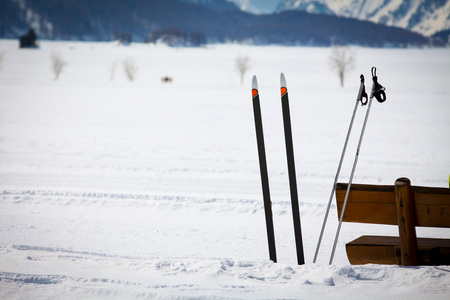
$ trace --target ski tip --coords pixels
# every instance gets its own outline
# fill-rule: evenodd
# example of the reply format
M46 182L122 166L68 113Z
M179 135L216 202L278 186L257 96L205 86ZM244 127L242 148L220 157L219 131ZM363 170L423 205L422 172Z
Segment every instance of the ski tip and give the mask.
M256 75L254 75L252 79L252 89L256 89L257 90L258 88Z
M281 95L282 96L286 94L287 92L287 87L285 77L283 73L281 73L280 78Z
M258 93L258 88L256 76L254 74L252 81L252 98L254 98Z
M282 74L281 72L280 77L280 85L281 87L285 87L285 88L287 87L286 80L283 72Z

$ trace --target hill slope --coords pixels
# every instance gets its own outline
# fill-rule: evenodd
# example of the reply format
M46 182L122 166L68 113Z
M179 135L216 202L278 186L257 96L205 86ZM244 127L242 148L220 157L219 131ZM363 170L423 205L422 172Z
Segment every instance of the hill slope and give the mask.
M116 0L108 1L107 5L102 0L80 0L75 3L68 0L3 0L5 9L3 13L9 18L1 18L1 38L16 38L30 27L35 28L39 37L45 39L105 41L117 39L120 34L125 32L132 36L134 41L145 41L154 30L176 27L187 33L202 32L210 42L221 42L234 41L261 44L273 43L295 45L329 45L333 43L354 44L369 46L397 46L424 45L429 43L429 39L419 34L405 30L376 24L369 22L329 15L310 14L303 11L290 11L269 15L254 15L237 10L219 9L184 0L134 0L126 2Z

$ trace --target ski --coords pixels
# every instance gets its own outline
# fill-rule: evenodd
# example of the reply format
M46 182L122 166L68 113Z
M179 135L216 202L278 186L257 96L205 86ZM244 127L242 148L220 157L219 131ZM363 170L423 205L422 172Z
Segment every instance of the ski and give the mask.
M297 186L294 154L293 145L291 124L289 102L287 86L284 74L281 72L280 79L280 84L283 118L285 137L286 152L287 158L289 179L292 211L293 216L295 240L298 264L301 265L305 263L303 247L301 227Z
M275 242L272 210L271 206L270 191L268 177L267 164L266 159L264 138L260 102L257 81L256 76L253 76L252 85L252 98L254 115L256 134L258 151L260 170L261 181L262 187L264 207L265 211L266 227L268 240L269 254L270 260L277 262Z

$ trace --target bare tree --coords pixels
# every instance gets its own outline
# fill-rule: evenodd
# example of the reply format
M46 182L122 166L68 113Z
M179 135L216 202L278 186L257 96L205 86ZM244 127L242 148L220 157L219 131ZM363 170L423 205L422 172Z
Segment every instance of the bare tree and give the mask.
M243 84L244 80L245 74L250 68L250 57L248 56L238 56L235 61L236 68L240 75L241 81L241 85Z
M51 67L53 72L55 76L54 80L57 80L65 67L67 64L61 57L59 53L55 52L52 52L51 57Z
M111 81L113 81L115 76L115 73L117 65L117 61L115 61L109 66L110 80Z
M127 77L130 81L133 81L135 79L138 68L134 60L128 57L122 61L123 65L124 71Z
M2 69L2 65L5 55L5 51L0 51L0 70Z
M337 72L340 80L341 87L343 87L346 73L351 70L355 67L355 55L354 51L350 48L345 46L333 46L331 54L329 58L330 67Z

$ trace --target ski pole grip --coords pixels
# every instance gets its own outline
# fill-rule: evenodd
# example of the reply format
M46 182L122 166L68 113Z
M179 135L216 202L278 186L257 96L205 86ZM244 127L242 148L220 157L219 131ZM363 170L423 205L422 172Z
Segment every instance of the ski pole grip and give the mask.
M366 92L365 90L365 86L364 82L365 82L364 76L362 73L360 76L361 81L360 85L360 89L357 97L357 101L361 101L361 105L366 105L368 101L368 97ZM365 101L362 99L365 98Z
M374 97L376 98L378 102L382 103L386 101L385 87L378 83L378 79L376 75L376 67L372 67L371 71L372 75L373 85L371 93L371 98Z

